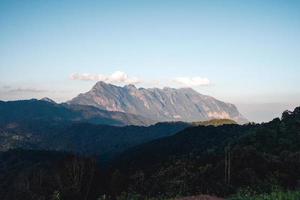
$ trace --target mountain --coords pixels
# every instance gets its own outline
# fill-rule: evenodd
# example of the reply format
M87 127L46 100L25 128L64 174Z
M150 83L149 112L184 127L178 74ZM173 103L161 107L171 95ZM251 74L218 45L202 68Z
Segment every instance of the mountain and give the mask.
M9 101L0 101L0 151L4 151L16 148L65 151L89 155L100 155L102 160L110 158L133 146L159 138L169 136L191 125L183 122L163 123L158 123L152 126L153 121L147 119L141 116L104 110L91 106L84 105L58 104L48 99L37 100L32 98L31 100Z
M11 123L23 121L34 120L41 120L48 121L48 123L55 121L87 122L97 124L103 124L120 126L129 125L148 125L153 124L153 121L141 116L119 112L115 112L104 110L91 106L78 105L58 104L51 100L52 99L44 98L40 100L33 99L29 100L11 101L3 102L5 101L0 101L0 124Z
M13 101L5 102L0 101L0 151L17 148L67 151L89 155L101 155L101 157L109 158L117 154L130 147L159 138L171 135L191 125L189 124L180 122L168 123L160 123L149 126L124 126L129 124L148 125L152 122L140 116L118 112L105 111L92 106L78 105L58 104L43 100L30 99L32 100Z
M121 112L142 115L147 118L157 121L184 121L188 122L199 121L203 121L216 118L218 119L223 118L231 119L239 123L246 123L247 121L239 112L233 104L223 102L209 96L200 94L191 88L179 88L181 89L165 88L161 89L155 88L151 88L147 89L143 88L137 88L133 85L128 85L121 87L101 82L97 82L93 88L86 93L81 94L66 103L73 105L89 105L97 107L104 110Z

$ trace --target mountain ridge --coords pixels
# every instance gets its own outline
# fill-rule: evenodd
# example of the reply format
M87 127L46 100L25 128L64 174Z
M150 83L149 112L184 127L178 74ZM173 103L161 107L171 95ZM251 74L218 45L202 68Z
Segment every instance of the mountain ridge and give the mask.
M99 81L88 92L79 94L78 96L66 102L68 104L91 105L101 109L141 115L158 122L161 121L184 121L188 122L199 121L203 121L213 119L228 118L243 124L249 121L241 114L239 112L235 105L230 103L226 103L210 96L201 94L191 88L181 88L177 89L168 87L164 87L163 89L157 88L137 88L132 84L123 86L123 87Z
M7 122L13 122L25 120L40 119L48 120L52 122L55 121L70 121L77 122L81 121L88 122L95 124L105 124L119 126L132 125L136 125L147 126L155 123L154 122L144 117L131 114L127 113L118 112L114 112L100 109L92 106L80 105L70 105L63 103L59 104L54 102L53 100L45 99L44 98L40 100L36 99L25 100L9 101L0 101L0 123Z

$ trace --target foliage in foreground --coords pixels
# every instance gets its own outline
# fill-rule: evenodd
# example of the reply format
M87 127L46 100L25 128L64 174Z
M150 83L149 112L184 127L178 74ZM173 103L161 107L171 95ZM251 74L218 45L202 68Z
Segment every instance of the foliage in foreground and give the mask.
M235 195L231 198L228 200L299 200L300 198L300 191L279 191L281 190L274 191L268 194L254 194L251 192L247 190L243 190Z

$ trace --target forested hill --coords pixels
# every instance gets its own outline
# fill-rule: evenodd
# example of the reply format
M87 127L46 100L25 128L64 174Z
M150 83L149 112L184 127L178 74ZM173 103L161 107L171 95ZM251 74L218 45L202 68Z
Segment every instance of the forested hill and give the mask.
M167 194L173 196L179 193L184 196L189 195L205 193L217 194L221 196L225 196L235 192L242 188L249 187L256 191L269 191L274 187L280 187L292 189L296 187L300 177L300 106L292 112L288 111L283 113L281 119L277 118L268 123L258 124L250 124L242 126L236 125L226 125L217 127L207 126L191 127L184 130L179 133L169 137L157 140L132 148L125 153L116 161L115 166L128 180L124 186L128 190L133 190L147 196L158 196L161 194Z

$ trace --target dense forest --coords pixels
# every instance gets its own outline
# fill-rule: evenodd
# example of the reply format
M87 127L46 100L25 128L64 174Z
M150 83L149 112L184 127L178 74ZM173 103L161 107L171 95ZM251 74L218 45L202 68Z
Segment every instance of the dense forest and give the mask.
M300 109L299 107L292 112L287 111L283 113L281 119L277 118L268 123L259 124L237 125L225 125L217 127L208 126L190 127L173 136L161 139L130 149L118 159L116 165L120 174L124 174L126 178L125 190L151 197L153 196L157 197L161 196L173 197L177 195L184 196L203 193L208 194L215 194L226 197L237 192L242 189L247 188L259 193L262 192L270 191L275 187L286 189L295 189L299 186L300 172Z
M0 198L6 200L15 199L61 199L65 200L98 199L171 199L177 197L204 194L209 194L232 199L243 199L238 196L244 193L256 195L258 200L261 194L268 193L273 196L274 190L287 191L296 191L300 186L300 106L292 112L285 111L281 118L277 118L267 123L242 125L230 124L219 126L198 126L188 127L174 135L161 138L130 148L115 158L108 164L103 164L97 155L88 157L65 152L15 149L0 153ZM296 192L289 192L295 194L300 195Z

